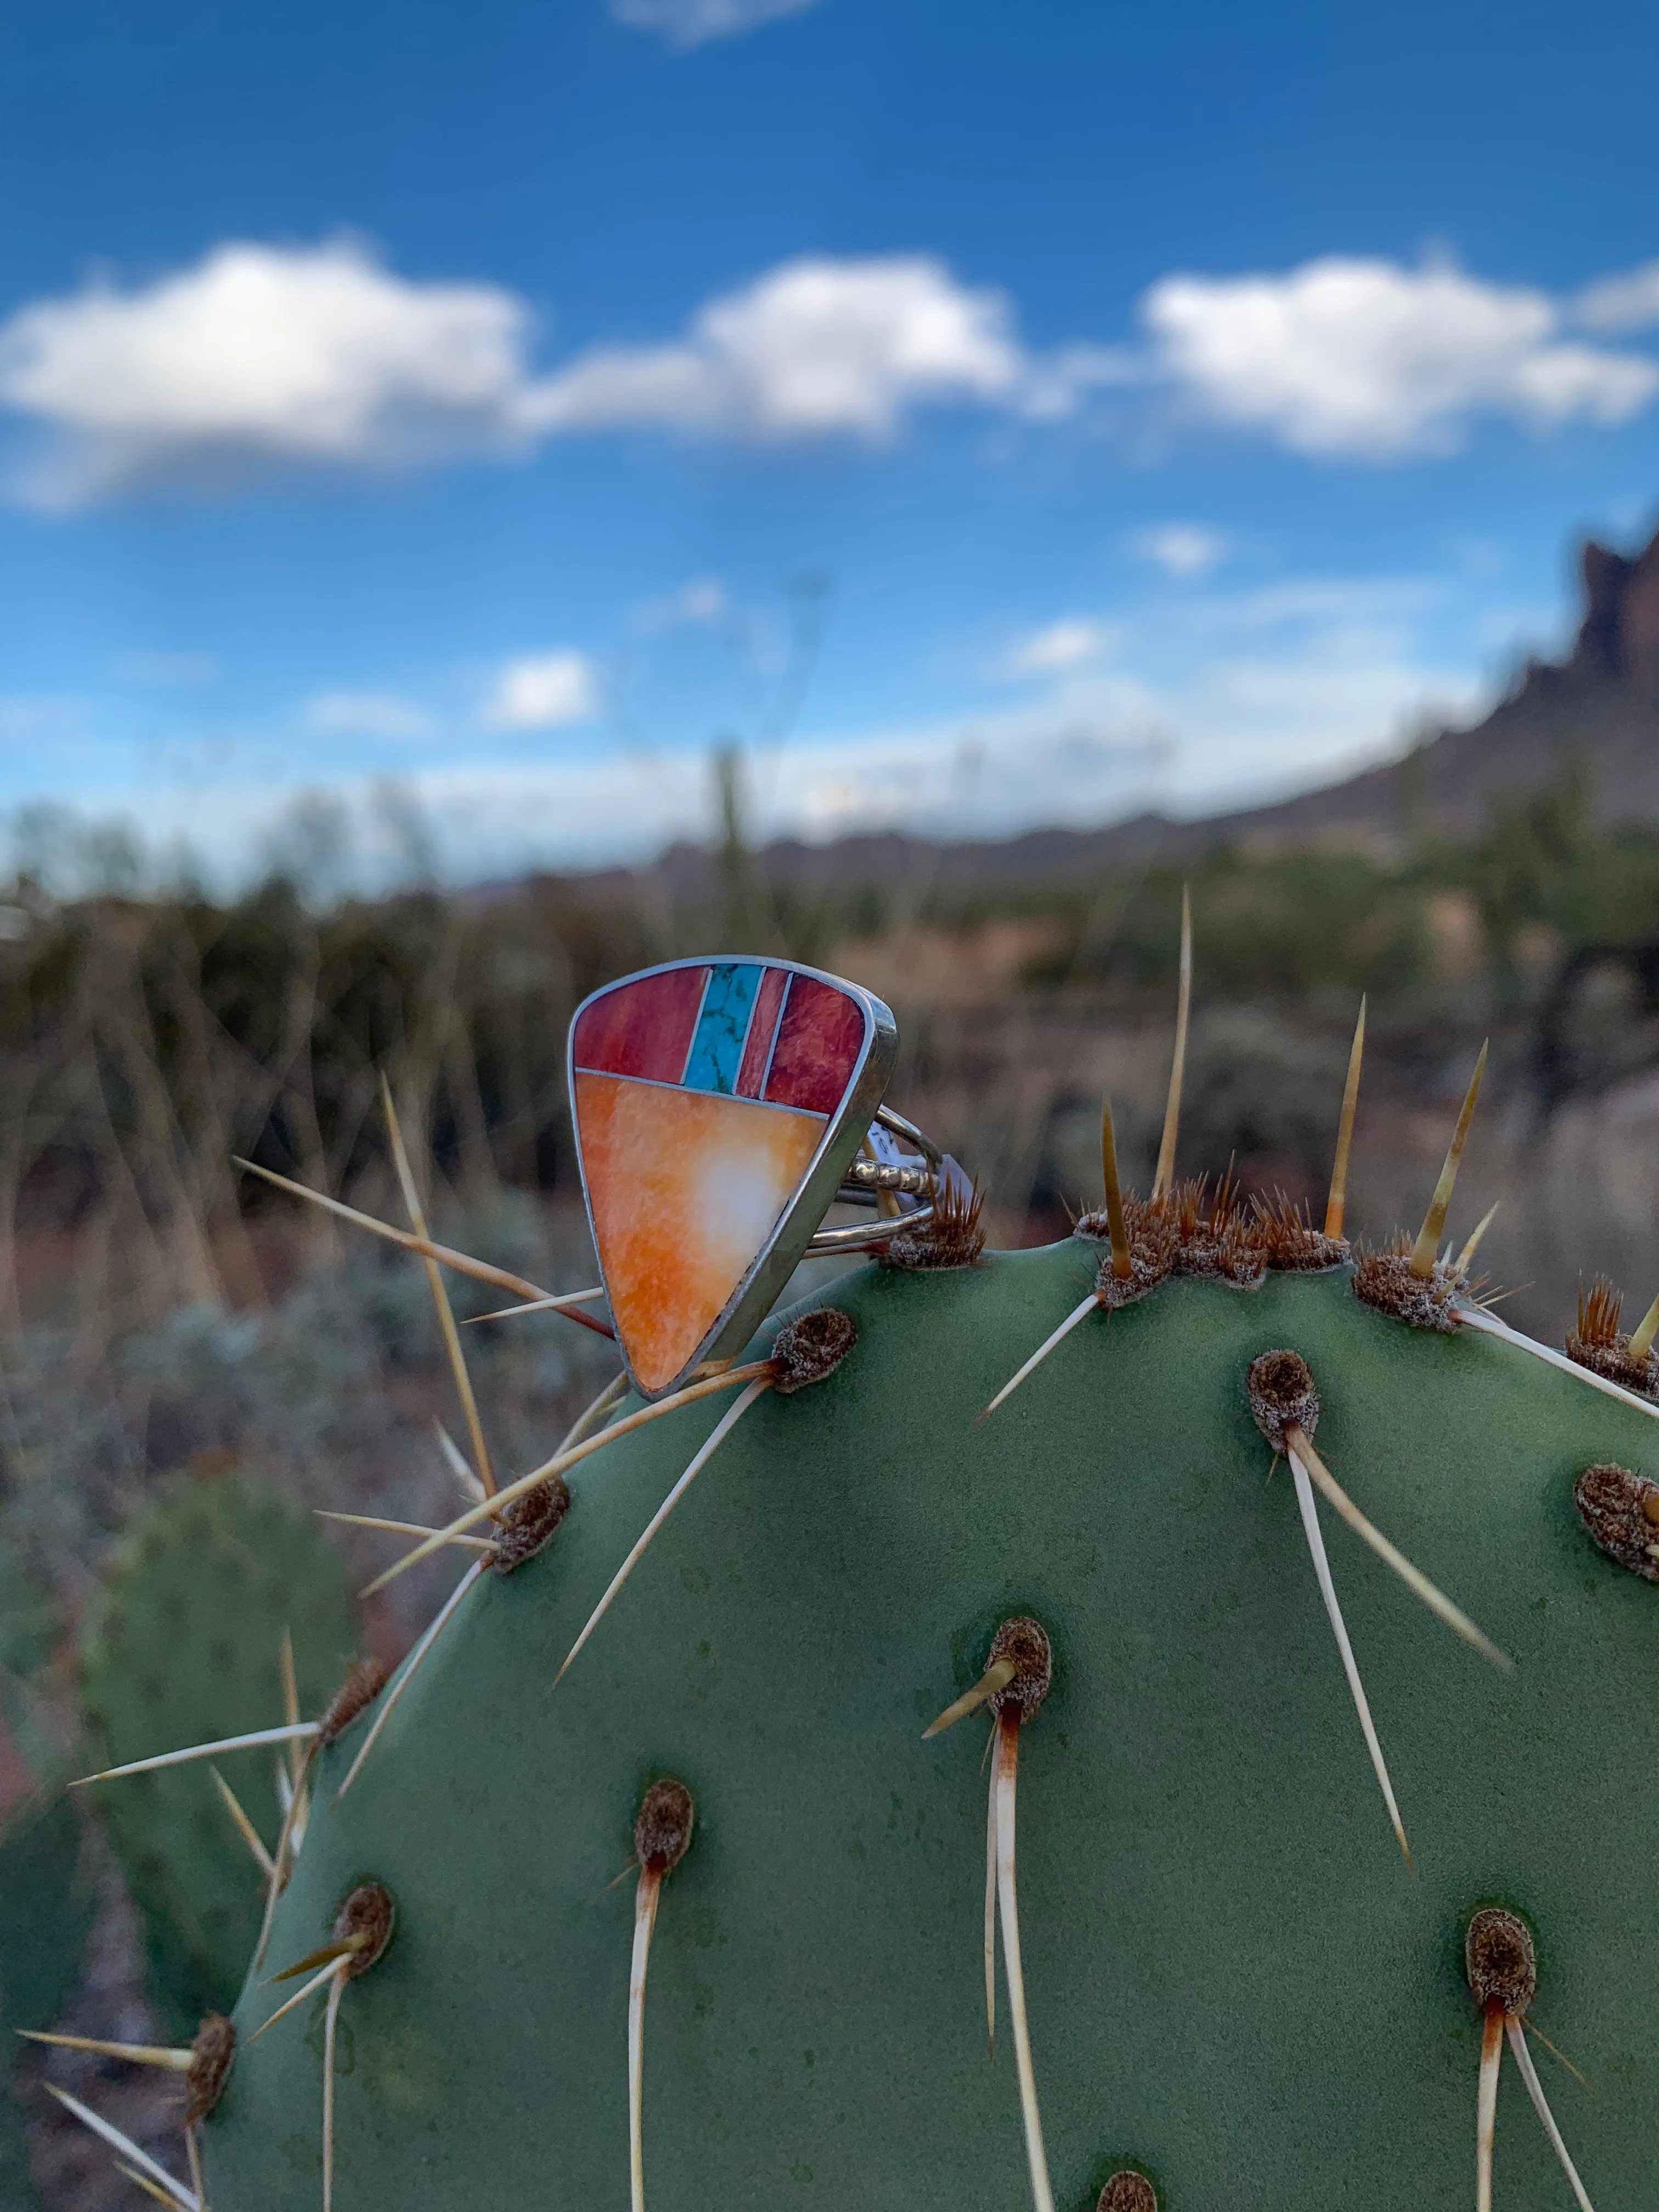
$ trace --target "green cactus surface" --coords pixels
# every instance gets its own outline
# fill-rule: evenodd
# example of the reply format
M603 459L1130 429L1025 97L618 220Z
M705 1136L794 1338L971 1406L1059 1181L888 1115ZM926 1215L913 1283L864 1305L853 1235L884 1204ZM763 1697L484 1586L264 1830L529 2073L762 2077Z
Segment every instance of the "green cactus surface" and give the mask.
M15 2040L18 2031L42 2027L55 2019L76 1985L95 1910L93 1889L82 1869L80 1826L74 1807L61 1800L44 1810L34 1808L21 1814L0 1839L0 2205L20 2209L37 2202L30 2180L24 2106L12 2083L17 2057L25 2047Z
M1098 1249L1078 1240L944 1271L865 1267L833 1285L859 1339L829 1380L752 1406L699 1476L556 1692L552 1678L624 1555L728 1401L707 1400L643 1427L571 1471L571 1510L539 1557L471 1587L344 1797L331 1802L368 1722L319 1754L313 1825L235 2015L242 2042L222 2103L202 2132L214 2212L314 2212L320 2201L325 1993L250 2044L285 1990L266 1978L324 1946L349 1893L380 1882L396 1905L392 1942L339 1996L333 2198L337 2212L621 2211L629 2204L628 2009L635 1887L620 1881L647 1785L673 1775L696 1798L695 1839L661 1885L645 2012L643 2141L647 2202L742 2212L947 2212L1030 2202L1006 1984L988 2051L982 1960L987 1809L984 1714L924 1742L927 1724L980 1674L999 1622L1029 1613L1053 1641L1053 1688L1019 1733L1018 1882L1030 2039L1056 2206L1091 2212L1109 2176L1152 2176L1168 2212L1358 2212L1471 2204L1481 2022L1464 1976L1465 1929L1489 1903L1523 1915L1537 1940L1536 2025L1595 2086L1539 2053L1556 2115L1600 2212L1652 2202L1659 2091L1659 1919L1650 1903L1659 1829L1658 1591L1595 1547L1574 1507L1574 1481L1590 1462L1659 1470L1659 1427L1644 1412L1489 1335L1412 1328L1355 1299L1349 1271L1273 1274L1251 1291L1185 1279L1083 1322L990 1419L979 1409L1093 1285ZM1416 1860L1408 1872L1386 1819L1311 1568L1291 1478L1255 1427L1244 1393L1249 1364L1273 1347L1304 1357L1323 1401L1318 1452L1358 1504L1515 1660L1504 1674L1460 1642L1328 1511L1330 1561ZM1498 2212L1560 2212L1567 2184L1506 2060L1496 2132ZM252 1705L268 1710L269 1629L247 1629L247 1567L222 1594ZM199 1735L244 1717L204 1703L191 1717ZM191 1547L190 1601L211 1585L207 1558Z
M313 1716L325 1699L354 1644L353 1613L343 1562L303 1511L255 1480L229 1474L182 1487L143 1511L125 1534L85 1620L79 1655L87 1739L95 1762L108 1766L281 1723L283 1715L278 1651L284 1630L290 1631L302 1711ZM170 2035L187 2040L204 2011L229 2008L259 1929L264 1896L260 1870L235 1831L205 1765L198 1764L96 1785L94 1794L144 1919L152 1993ZM270 1844L282 1820L270 1751L228 1753L220 1771Z

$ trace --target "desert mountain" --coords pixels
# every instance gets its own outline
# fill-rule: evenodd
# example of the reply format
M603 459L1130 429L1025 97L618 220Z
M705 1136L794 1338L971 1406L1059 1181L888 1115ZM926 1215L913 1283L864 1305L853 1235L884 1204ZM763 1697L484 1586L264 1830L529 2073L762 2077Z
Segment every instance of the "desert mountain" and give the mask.
M1659 824L1659 533L1641 553L1629 557L1589 540L1580 556L1584 611L1572 649L1559 664L1530 659L1512 690L1480 723L1441 732L1401 760L1267 808L1201 826L1209 836L1224 831L1297 841L1335 832L1399 834L1419 822L1454 835L1478 830L1494 803L1537 787L1574 762L1588 775L1596 817L1606 826L1632 821Z
M1584 612L1571 653L1559 664L1530 659L1508 695L1475 725L1439 732L1402 758L1271 805L1191 821L1147 812L1098 830L1037 830L1006 840L939 843L896 834L853 836L819 847L779 840L755 857L766 878L805 890L926 883L939 890L1054 884L1152 860L1174 860L1221 840L1263 849L1307 843L1370 844L1382 850L1424 829L1455 836L1478 830L1495 803L1543 785L1573 763L1588 774L1595 815L1604 825L1635 821L1659 825L1659 533L1641 552L1629 556L1589 540L1580 556ZM688 843L673 846L643 874L675 903L701 902L716 892L718 860L706 849ZM638 890L640 875L616 871L609 881Z

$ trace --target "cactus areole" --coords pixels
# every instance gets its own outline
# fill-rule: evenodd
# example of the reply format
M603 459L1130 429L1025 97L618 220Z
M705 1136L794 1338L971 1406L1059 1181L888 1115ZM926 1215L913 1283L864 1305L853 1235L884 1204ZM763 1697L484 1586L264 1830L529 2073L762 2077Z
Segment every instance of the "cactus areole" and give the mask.
M1494 1334L1456 1268L1380 1247L1360 1297L1340 1239L1237 1206L1175 1182L1151 1200L1113 1201L1129 1261L1158 1249L1133 1299L1099 1295L1105 1234L949 1265L872 1261L783 1321L833 1307L838 1361L793 1391L776 1316L748 1346L757 1390L562 1673L622 1560L732 1402L708 1395L631 1430L569 1469L569 1510L518 1571L473 1578L343 1796L368 1713L313 1751L310 1823L235 2010L236 2058L199 2140L213 2212L416 2212L676 2205L744 2212L939 2212L1034 2203L1068 2212L1362 2212L1474 2202L1478 2074L1487 2143L1494 2020L1522 2040L1523 2004L1596 2091L1543 2055L1552 2112L1601 2212L1653 2203L1659 2166L1659 1918L1651 1904L1659 1802L1653 1667L1659 1612L1643 1533L1659 1427L1646 1401ZM1492 2194L1498 2212L1558 2212L1571 2196L1515 2066L1501 2075ZM1514 1923L1535 1949L1535 1985L1474 1990L1470 1932ZM343 1902L370 1887L395 1909L395 1940L329 1966ZM1091 1292L1097 1304L988 1419L981 1409ZM315 1956L327 1985L259 2036L291 1987L270 1977ZM325 2047L332 2055L331 2173L323 2172ZM923 1741L953 1700L966 1718Z

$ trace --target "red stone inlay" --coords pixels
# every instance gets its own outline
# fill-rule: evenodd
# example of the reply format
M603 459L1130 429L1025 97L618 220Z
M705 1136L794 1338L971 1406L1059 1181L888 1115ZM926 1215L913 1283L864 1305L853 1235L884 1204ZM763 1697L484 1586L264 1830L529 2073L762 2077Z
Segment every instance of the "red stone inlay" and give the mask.
M702 998L708 969L697 966L673 969L618 986L594 1001L581 1014L576 1026L572 1058L576 1067L678 1085L681 1080Z
M737 1096L759 1099L788 977L788 970L769 966L763 976L754 1006L735 1089Z
M764 1094L768 1102L827 1115L835 1113L847 1089L865 1039L865 1015L858 1002L839 989L796 973L792 981Z

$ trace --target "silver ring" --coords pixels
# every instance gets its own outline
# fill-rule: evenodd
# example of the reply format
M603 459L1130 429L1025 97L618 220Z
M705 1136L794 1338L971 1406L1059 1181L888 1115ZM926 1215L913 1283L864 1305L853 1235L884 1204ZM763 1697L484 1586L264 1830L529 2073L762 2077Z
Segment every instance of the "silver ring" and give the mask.
M592 1235L623 1355L635 1389L653 1401L670 1395L711 1362L734 1356L752 1335L804 1255L864 1251L934 1219L934 1194L956 1185L957 1170L911 1122L881 1103L899 1043L891 1010L858 984L775 956L730 955L673 960L602 987L577 1007L567 1042L567 1073L575 1152ZM875 1218L831 1231L817 1227L837 1197L872 1207ZM732 1197L732 1220L723 1226L708 1218L721 1191ZM661 1220L677 1222L672 1251L662 1249ZM641 1207L642 1164L653 1196Z

